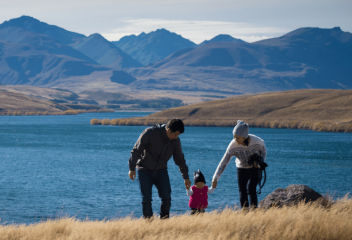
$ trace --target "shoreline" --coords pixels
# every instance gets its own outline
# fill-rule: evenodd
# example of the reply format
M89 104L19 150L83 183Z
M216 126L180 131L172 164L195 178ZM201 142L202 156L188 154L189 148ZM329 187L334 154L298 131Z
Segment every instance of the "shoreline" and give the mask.
M234 96L226 99L217 100L168 109L145 116L125 119L92 119L90 124L113 125L152 125L156 123L164 123L173 118L178 118L183 120L186 126L234 126L236 121L239 119L246 121L251 127L273 128L306 129L315 131L338 132L352 132L352 90L306 89L304 90L296 90Z
M261 120L241 119L248 123L251 127L262 128L292 129L296 129L309 130L320 132L343 132L348 133L352 132L352 122L344 123L339 123L331 121L327 121L313 122L309 121L280 119L280 120ZM139 117L134 118L112 119L91 119L90 124L93 125L101 125L124 126L151 126L157 123L166 123L169 118L159 118ZM235 120L229 119L211 119L203 120L199 119L197 120L183 119L185 126L212 127L233 127L235 124Z

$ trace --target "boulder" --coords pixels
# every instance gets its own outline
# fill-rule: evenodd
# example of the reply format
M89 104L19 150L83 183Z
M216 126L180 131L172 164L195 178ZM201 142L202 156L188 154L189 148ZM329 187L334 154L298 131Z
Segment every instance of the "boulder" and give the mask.
M279 188L274 191L267 196L259 203L259 207L265 208L276 207L290 206L295 205L301 202L305 202L305 203L317 201L325 202L321 194L320 194L309 187L305 185L299 185L289 185L286 189Z

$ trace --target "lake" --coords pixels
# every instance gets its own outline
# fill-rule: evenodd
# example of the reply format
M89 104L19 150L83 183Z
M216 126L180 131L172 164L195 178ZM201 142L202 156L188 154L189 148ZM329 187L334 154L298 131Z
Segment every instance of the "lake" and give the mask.
M111 118L142 116L149 113L143 112L116 112L114 113L95 113L61 116L0 116L0 224L28 224L55 218L74 217L79 219L106 220L129 216L138 217L142 216L141 205L141 197L137 180L133 182L128 177L128 161L133 145L145 127L141 126L102 126L90 125L90 118ZM341 198L352 190L352 133L337 133L315 132L307 130L250 128L250 133L257 135L265 140L267 148L267 181L259 197L259 201L277 188L284 188L291 184L305 184L324 195L328 194L334 198ZM180 136L186 160L192 177L195 170L200 169L204 174L209 185L212 176L232 137L232 127L186 127L185 133ZM236 168L233 158L218 182L218 187L213 194L209 195L209 206L207 211L218 210L239 205ZM171 158L168 165L172 189L172 200L171 215L182 214L188 212L188 200L181 175ZM156 189L153 189L153 212L158 214L160 201Z

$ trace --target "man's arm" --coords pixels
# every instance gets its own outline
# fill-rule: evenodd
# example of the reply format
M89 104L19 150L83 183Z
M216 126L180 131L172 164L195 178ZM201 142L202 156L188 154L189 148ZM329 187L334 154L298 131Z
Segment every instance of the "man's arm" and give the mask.
M173 158L176 165L178 166L184 180L186 188L187 188L188 190L191 185L191 183L189 179L188 168L188 167L185 160L184 155L182 151L181 143L179 139L177 139L175 145L174 151L173 154Z
M144 150L147 146L149 144L150 136L150 130L149 132L147 128L146 130L143 131L136 142L131 152L131 155L129 161L129 175L132 180L135 178L135 172L136 164L138 160L141 156Z

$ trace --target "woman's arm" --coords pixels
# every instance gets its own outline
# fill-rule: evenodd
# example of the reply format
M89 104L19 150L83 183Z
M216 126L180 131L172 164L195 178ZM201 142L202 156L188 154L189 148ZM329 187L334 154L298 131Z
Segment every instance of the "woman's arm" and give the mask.
M226 152L218 165L218 166L213 176L213 181L216 180L218 180L228 164L231 158L231 156Z

